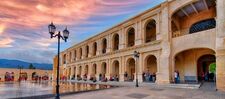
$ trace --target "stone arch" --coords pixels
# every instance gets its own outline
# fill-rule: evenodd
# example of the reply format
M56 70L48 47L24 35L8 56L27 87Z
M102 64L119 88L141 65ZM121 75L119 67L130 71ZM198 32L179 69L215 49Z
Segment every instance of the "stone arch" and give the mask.
M104 38L102 40L102 53L105 54L107 49L107 40L108 39Z
M74 50L74 60L76 60L77 56L77 52L78 51Z
M214 73L210 73L209 69L209 65L216 62L216 58L215 55L208 53L210 54L205 54L201 56L197 59L197 71L198 75L197 73L198 77L198 81L202 81L203 79L201 78L202 74L205 74L207 73L212 76L208 77L208 80L205 79L207 81L214 81L215 74Z
M66 62L66 54L64 54L63 57L63 64L66 64L67 60Z
M69 62L73 61L72 60L72 52L70 50L69 55Z
M102 62L101 67L101 73L102 75L106 75L107 71L107 63L106 62Z
M88 57L89 51L89 47L90 46L86 45L86 57Z
M156 75L158 70L157 65L157 60L156 56L152 55L148 55L144 60L144 71L145 75L143 75L144 77L143 76L143 81L148 81L146 82L150 81L155 82L156 80Z
M131 47L135 45L135 29L132 27L130 27L127 31L127 36L126 34L127 40L127 47Z
M97 75L97 64L95 62L93 65L92 72L93 74L91 75Z
M207 55L211 54L209 55L214 55L215 53L215 51L211 49L207 48L191 48L193 49L189 49L181 51L178 53L174 55L174 71L178 71L180 76L180 81L183 82L189 83L190 82L197 82L199 81L198 77L199 79L198 60L199 60L201 56Z
M73 69L74 73L73 76L75 77L77 73L76 68L76 66L74 66Z
M93 56L96 56L97 52L97 42L94 42L93 45Z
M79 49L80 55L80 59L81 59L83 54L82 49L82 48Z
M144 37L145 43L152 42L150 41L155 41L156 39L156 21L153 19L151 19L147 21L145 25L145 30Z
M191 25L202 20L204 20L216 17L216 7L215 0L198 0L194 2L189 2L176 9L171 16L171 29L172 37L178 37L180 36L189 34L189 30L191 27ZM199 26L196 28L190 30L196 30L198 28L204 28L204 26L200 27ZM205 5L203 6L198 6L200 5Z
M133 58L129 58L128 60L127 58L126 65L126 71L124 71L128 74L128 78L124 78L128 81L133 81L134 79L136 70L135 65L135 59Z
M115 51L119 49L119 35L120 34L116 33L112 36L112 43L113 51Z
M78 75L81 76L82 74L82 66L79 66L78 69Z
M85 65L84 72L84 74L88 75L89 73L89 66L87 65Z
M119 76L120 72L120 65L118 60L114 60L112 64L112 76L117 76L119 79L120 74Z
M209 18L211 19L201 20L191 25L190 30L189 28L189 32L190 34L202 31L214 28L216 27L216 20L213 18Z

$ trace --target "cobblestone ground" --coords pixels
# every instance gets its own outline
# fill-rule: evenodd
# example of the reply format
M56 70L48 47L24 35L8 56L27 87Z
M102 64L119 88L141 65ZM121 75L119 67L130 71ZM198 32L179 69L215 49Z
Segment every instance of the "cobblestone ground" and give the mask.
M196 89L188 89L174 88L150 87L142 86L137 88L135 87L122 87L110 89L108 89L100 91L96 91L84 93L77 94L65 96L62 96L62 99L225 99L225 92L219 92L210 90Z

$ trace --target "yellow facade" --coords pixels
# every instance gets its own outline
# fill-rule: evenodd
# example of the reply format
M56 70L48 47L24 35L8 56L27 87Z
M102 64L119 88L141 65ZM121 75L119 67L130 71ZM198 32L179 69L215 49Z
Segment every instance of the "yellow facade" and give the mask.
M143 81L142 73L148 71L152 73L156 73L156 84L174 83L174 71L180 71L181 82L198 82L201 72L205 72L204 65L209 63L216 62L216 81L217 89L225 91L225 40L225 0L167 0L161 4L119 24L109 29L78 44L74 45L62 52L61 51L60 70L61 76L66 76L71 79L75 75L82 75L87 74L89 78L91 74L94 75L98 78L98 74L105 74L108 78L112 75L119 75L119 80L122 82L126 80L123 75L126 71L131 79L135 79L136 70L137 71L139 82ZM138 61L134 60L133 53L135 51L141 52ZM55 57L54 62L54 70L57 62ZM138 68L135 67L137 63ZM216 58L210 58L211 56Z

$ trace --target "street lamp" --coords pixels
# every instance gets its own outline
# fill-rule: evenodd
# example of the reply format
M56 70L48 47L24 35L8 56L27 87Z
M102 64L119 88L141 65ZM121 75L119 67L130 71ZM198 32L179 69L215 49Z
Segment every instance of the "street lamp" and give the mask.
M23 66L19 66L18 64L19 74L19 83L21 80L21 71L23 68Z
M60 99L59 88L59 67L60 55L59 57L60 53L60 39L63 39L66 43L69 36L69 31L68 31L66 26L65 30L63 30L63 34L62 36L59 30L57 34L55 34L56 29L55 25L51 22L52 23L48 26L49 32L51 36L50 37L52 38L57 37L58 39L58 55L57 70L57 77L56 81L57 79L56 84L56 95L55 99Z
M139 56L140 53L136 51L135 50L133 54L136 62L135 61L136 74L136 87L139 87L138 82L138 62L137 64Z

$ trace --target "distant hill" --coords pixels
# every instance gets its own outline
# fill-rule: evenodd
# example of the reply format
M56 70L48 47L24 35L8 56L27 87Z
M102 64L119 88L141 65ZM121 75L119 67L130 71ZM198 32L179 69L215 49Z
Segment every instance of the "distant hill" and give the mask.
M4 59L0 59L0 68L18 68L18 65L23 66L24 69L28 69L30 64L31 64L31 63L18 60L12 60ZM32 63L35 68L37 69L48 70L52 70L52 64L38 63Z

